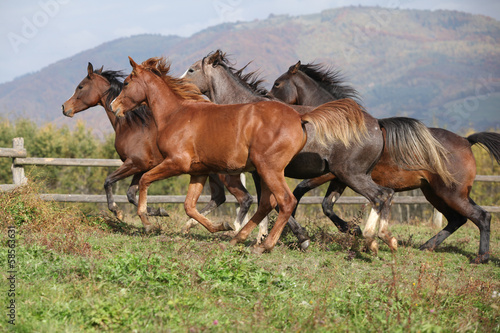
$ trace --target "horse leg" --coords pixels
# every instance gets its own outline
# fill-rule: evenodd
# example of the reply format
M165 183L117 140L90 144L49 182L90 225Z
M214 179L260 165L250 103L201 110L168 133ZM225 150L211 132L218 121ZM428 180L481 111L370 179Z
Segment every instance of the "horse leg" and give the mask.
M296 199L293 195L288 186L283 175L272 170L264 170L260 173L263 180L262 184L263 188L267 187L267 190L271 192L275 199L271 203L273 206L277 204L279 208L279 213L276 221L268 236L261 245L254 248L254 252L258 253L262 253L265 251L270 252L274 247L279 239L279 238L297 203Z
M375 239L378 219L380 219L380 226L378 236L380 238L390 247L391 251L397 251L397 240L393 237L388 229L388 222L390 215L390 209L392 198L394 194L394 190L380 186L374 183L370 175L363 174L351 175L346 176L346 184L358 193L366 197L371 203L373 208L371 211L365 226L363 233L365 240L366 248L372 251L376 256L378 253L378 245Z
M293 192L293 194L296 198L298 203L292 214L293 217L295 217L297 207L301 199L305 194L311 190L316 188L321 185L337 177L331 173L328 173L321 176L311 179L307 179L300 182L296 187Z
M468 193L464 190L464 194L460 194L461 191L454 191L447 196L443 197L439 195L439 191L434 191L430 188L422 188L423 193L432 205L446 217L448 223L446 227L420 247L421 250L432 250L441 244L442 242L470 219L474 223L478 226L480 233L480 243L478 255L473 261L475 263L487 263L489 259L490 228L491 218L491 214L480 207L473 200L468 197Z
M259 226L259 230L258 235L256 239L256 243L259 244L261 243L264 237L268 235L269 221L267 214L261 221L258 225ZM257 200L260 205L261 189L261 178L259 174L255 171L253 171L252 174L252 178L253 178L257 194Z
M226 201L224 190L224 186L220 179L218 175L214 174L209 174L209 182L211 193L211 199L209 203L201 209L199 213L205 216L222 204ZM199 225L198 221L193 218L191 218L185 225L182 231L185 234L189 233L190 229L198 225Z
M127 159L121 166L109 175L107 177L104 183L104 187L106 194L108 206L108 209L113 212L116 217L120 220L123 220L123 211L119 210L117 205L114 199L112 191L112 185L116 182L120 180L140 172L140 170L134 165L132 161Z
M361 236L362 232L359 226L355 225L351 225L343 220L337 215L333 212L333 207L336 202L340 197L345 189L346 185L337 179L333 179L330 183L324 198L322 205L323 213L335 224L339 231L344 233L348 232L355 236Z
M261 189L259 197L260 198L257 210L247 223L243 227L237 234L230 242L231 246L232 245L243 242L247 239L251 232L271 211L275 204L275 202L272 197L272 194L269 189L264 183L258 187Z
M127 198L129 202L130 203L137 207L138 204L136 196L139 186L138 184L140 179L144 173L145 172L140 172L142 173L136 173L133 177L130 185L127 191ZM151 216L169 216L169 215L166 210L160 207L161 208L155 208L147 206L148 215Z
M232 230L231 226L227 222L217 225L215 225L208 219L196 209L196 204L202 192L205 183L208 176L207 175L197 176L192 175L190 181L184 205L187 215L196 220L204 226L209 232L214 233L220 231L225 231Z
M251 206L253 202L253 198L252 197L244 186L240 177L242 175L220 175L220 179L224 184L230 193L235 197L239 204L239 209L236 220L234 223L235 231L239 231L246 223L245 219Z

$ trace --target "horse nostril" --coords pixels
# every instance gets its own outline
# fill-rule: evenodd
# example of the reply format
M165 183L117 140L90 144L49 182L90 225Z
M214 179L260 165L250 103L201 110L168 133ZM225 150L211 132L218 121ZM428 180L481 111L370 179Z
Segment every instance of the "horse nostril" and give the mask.
M64 112L64 103L61 107L63 114Z

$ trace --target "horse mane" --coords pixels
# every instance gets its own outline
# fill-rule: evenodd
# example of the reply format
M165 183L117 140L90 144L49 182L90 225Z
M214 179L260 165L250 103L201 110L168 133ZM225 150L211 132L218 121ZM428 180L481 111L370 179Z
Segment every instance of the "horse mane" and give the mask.
M107 70L100 72L94 72L105 78L110 83L110 87L104 94L106 97L106 107L110 109L110 105L113 100L119 95L123 88L123 84L122 79L127 76L123 71ZM135 122L139 121L144 126L148 125L152 119L152 114L149 108L144 105L142 105L127 113L125 113L125 118L117 118L117 121L121 121L123 119L128 122Z
M234 68L226 53L221 51L222 50L218 50L207 55L209 65L210 64L215 64L220 65L231 72L240 83L249 89L254 93L262 97L271 98L268 91L262 86L265 80L259 77L259 69L245 74L242 72L253 62L251 61L244 66L240 69Z
M360 105L361 100L359 93L355 88L345 84L345 79L340 70L335 69L331 67L328 67L322 64L317 64L312 63L308 64L301 64L298 69L301 71L319 84L323 88L327 91L337 100L347 98L355 99Z
M153 57L143 62L141 66L163 79L163 80L169 87L173 91L175 95L181 99L185 100L189 100L209 102L203 97L197 86L191 83L184 79L178 78L173 77L169 75L171 64L167 61L165 57Z

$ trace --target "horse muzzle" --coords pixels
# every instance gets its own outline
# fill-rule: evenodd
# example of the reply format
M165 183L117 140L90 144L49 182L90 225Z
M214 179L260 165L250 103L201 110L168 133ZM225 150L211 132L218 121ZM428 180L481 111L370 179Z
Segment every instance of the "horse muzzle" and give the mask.
M65 109L65 105L63 104L61 108L62 110L63 115L67 116L68 117L73 117L74 115L73 111L72 113L72 108L71 108L68 110Z

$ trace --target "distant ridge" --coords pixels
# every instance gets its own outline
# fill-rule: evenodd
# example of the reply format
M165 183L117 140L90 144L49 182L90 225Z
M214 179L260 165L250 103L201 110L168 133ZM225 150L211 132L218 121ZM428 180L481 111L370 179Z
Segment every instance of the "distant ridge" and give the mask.
M173 64L173 73L179 75L192 63L219 47L231 55L236 67L241 67L253 59L250 69L260 68L268 85L291 65L300 60L304 63L321 62L339 68L361 94L364 104L370 113L377 117L404 115L421 119L429 125L436 125L458 131L471 127L480 130L500 127L500 22L488 17L453 11L431 11L388 9L372 7L346 7L303 16L271 16L266 19L249 22L227 23L208 28L189 37L153 35L140 35L111 41L57 62L38 71L0 85L0 117L14 119L21 116L42 122L53 122L59 125L74 125L77 119L83 119L98 132L104 133L112 131L102 110L90 110L71 119L62 116L60 105L72 95L74 89L86 73L86 67L89 60L97 68L130 70L127 55L141 61L153 56L167 55Z

